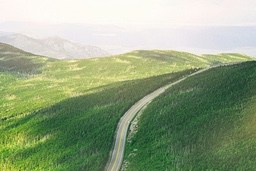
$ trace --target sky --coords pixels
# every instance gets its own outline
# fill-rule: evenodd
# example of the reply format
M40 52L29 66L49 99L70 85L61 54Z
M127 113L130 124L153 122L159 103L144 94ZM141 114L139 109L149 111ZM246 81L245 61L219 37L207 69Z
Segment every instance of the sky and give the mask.
M24 22L55 23L73 23L96 24L106 24L122 26L135 26L147 28L148 27L156 27L160 28L184 26L185 25L230 25L240 26L243 25L256 25L256 0L171 0L0 0L0 22L19 21Z

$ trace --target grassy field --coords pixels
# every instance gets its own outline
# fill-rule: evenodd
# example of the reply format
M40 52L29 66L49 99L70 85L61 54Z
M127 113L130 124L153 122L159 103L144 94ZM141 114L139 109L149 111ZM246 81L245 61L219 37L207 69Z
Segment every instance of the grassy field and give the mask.
M125 160L128 164L127 170L141 171L144 170L221 170L256 170L256 94L256 62L248 62L237 65L215 68L208 71L192 77L179 84L174 86L150 104L144 111L140 118L137 131L128 142Z
M50 59L34 55L4 44L0 44L0 134L0 170L101 170L107 161L113 140L115 128L119 119L126 110L140 98L157 88L192 72L199 68L207 67L216 63L244 61L251 59L246 56L224 54L217 60L208 59L204 56L198 56L187 53L171 51L136 51L122 55L105 58L82 60L63 61Z

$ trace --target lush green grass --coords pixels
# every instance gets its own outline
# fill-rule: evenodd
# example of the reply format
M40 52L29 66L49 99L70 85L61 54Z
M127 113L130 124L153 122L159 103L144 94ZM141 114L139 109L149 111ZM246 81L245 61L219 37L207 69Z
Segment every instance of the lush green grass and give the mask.
M122 81L146 78L159 75L181 71L193 68L202 68L211 65L212 63L206 60L198 61L199 56L185 53L170 51L135 51L135 52L113 57L97 59L65 61L47 61L45 62L40 74L33 74L29 77L18 77L14 74L5 71L0 73L0 86L1 94L0 105L1 109L0 114L1 117L7 117L10 115L23 115L38 109L43 108L70 97L87 94L91 89L110 84ZM240 61L250 60L245 56L239 58ZM152 59L151 52L155 57L158 53L157 59ZM225 61L227 57L223 57L219 62ZM43 58L37 57L38 62ZM181 60L178 63L177 60ZM168 54L170 59L168 59Z
M5 120L8 124L2 128L1 148L1 156L3 161L8 167L23 170L27 169L32 170L36 169L45 170L53 169L56 170L97 170L103 168L108 156L113 139L113 136L118 120L128 107L148 93L161 85L165 84L170 81L175 80L186 73L178 73L176 74L169 74L161 76L138 80L121 82L95 89L94 92L87 95L71 98L39 111L30 114L18 120L14 121L10 119Z
M50 60L46 58L28 54L17 55L16 53L6 53L0 50L5 56L1 58L2 72L0 72L0 133L1 137L0 142L0 168L7 170L99 170L103 168L106 162L113 140L115 128L118 120L127 109L140 98L162 85L175 80L195 70L195 68L201 68L209 66L214 63L202 56L202 57L186 53L171 51L137 51L122 55L106 58L83 60L62 61L56 60ZM20 62L15 62L10 65L2 62L10 59L18 61L22 55L26 65L20 65ZM249 60L248 56L243 56L231 61L244 61ZM222 56L220 62L225 62L229 57ZM15 66L15 71L9 68L5 66ZM27 69L30 64L32 69L27 72Z
M128 162L128 170L193 170L256 170L256 85L256 62L248 62L236 65L216 68L192 77L171 88L165 93L150 104L144 111L140 119L138 131L127 145L126 159Z

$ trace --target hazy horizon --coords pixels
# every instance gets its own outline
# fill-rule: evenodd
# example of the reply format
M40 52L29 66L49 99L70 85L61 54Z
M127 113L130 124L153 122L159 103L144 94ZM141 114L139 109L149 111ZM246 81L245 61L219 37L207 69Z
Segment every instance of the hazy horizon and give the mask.
M0 0L0 32L11 32L24 34L36 38L43 38L56 36L83 44L98 46L114 54L126 52L131 50L142 49L168 49L190 51L197 53L224 52L238 52L256 56L256 8L256 1L250 0L226 0L222 1L218 0L213 0L192 2L187 0L174 0L170 1L164 0L157 1L153 0L130 1L116 0L103 1L99 0L92 1L82 0L69 1L65 0L46 1L32 0Z

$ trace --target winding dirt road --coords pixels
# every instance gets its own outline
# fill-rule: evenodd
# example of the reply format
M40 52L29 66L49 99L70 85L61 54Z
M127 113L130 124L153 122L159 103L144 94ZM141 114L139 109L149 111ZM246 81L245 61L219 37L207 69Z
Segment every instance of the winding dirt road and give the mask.
M220 66L216 66L214 67L206 68L193 73L180 79L179 80L162 87L147 95L136 103L123 115L118 124L117 128L117 132L116 136L115 143L111 156L111 160L108 162L105 170L108 171L119 171L120 168L122 164L125 147L125 145L127 134L128 129L130 124L132 120L136 115L143 107L147 105L154 99L160 95L164 92L169 88L181 82L190 77L208 70L212 68L218 67Z

